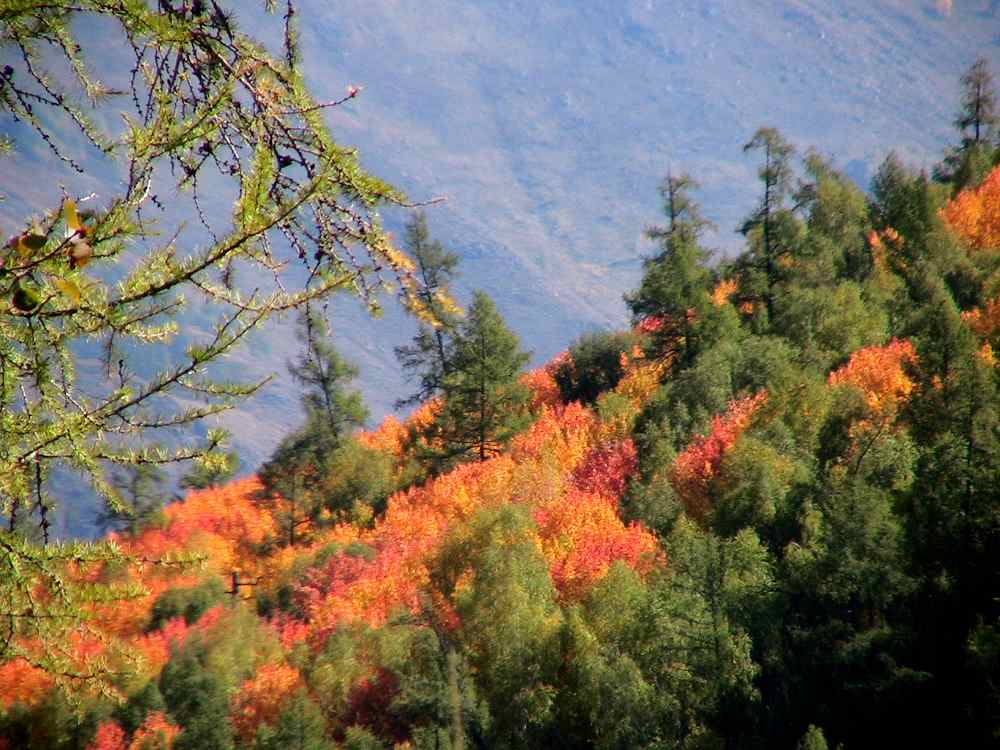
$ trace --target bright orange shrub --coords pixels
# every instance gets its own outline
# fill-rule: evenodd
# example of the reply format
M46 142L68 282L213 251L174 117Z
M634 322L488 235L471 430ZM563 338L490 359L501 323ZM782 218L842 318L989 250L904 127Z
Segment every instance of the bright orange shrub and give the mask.
M941 215L954 231L973 249L982 250L1000 248L1000 167L993 170L980 186L963 190L942 209Z
M867 347L857 350L845 365L830 374L828 382L832 385L847 383L857 386L864 392L871 408L879 414L894 414L911 395L914 385L906 370L907 365L915 363L917 358L911 342L894 339L888 345Z

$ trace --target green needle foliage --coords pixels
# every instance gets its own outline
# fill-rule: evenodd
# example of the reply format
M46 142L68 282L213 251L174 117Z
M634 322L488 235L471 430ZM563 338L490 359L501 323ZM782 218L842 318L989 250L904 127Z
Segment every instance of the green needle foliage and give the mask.
M517 336L508 328L492 300L483 292L477 291L465 318L455 336L447 374L443 381L443 403L429 434L440 448L432 450L431 460L443 468L452 465L456 460L471 459L482 461L499 454L510 441L529 421L530 391L517 379L531 355L522 351Z
M240 31L231 13L219 3L140 2L136 0L80 0L44 3L10 0L0 5L0 48L9 64L0 69L0 121L21 123L20 134L33 134L69 169L85 174L100 160L115 168L121 190L96 197L62 196L53 184L50 203L0 250L0 511L9 521L0 536L0 661L22 654L18 643L27 635L41 640L44 652L83 616L90 600L139 593L73 584L62 570L68 561L125 563L125 556L113 545L38 546L23 531L34 527L42 545L48 543L53 507L52 474L83 476L117 513L124 509L107 477L112 466L140 467L196 459L207 472L224 470L231 460L219 450L225 435L210 429L202 440L168 451L154 446L155 435L214 416L256 392L264 382L231 382L213 375L213 366L271 317L348 288L378 311L377 293L393 290L419 314L430 315L417 297L419 284L407 259L391 246L375 211L380 204L404 202L403 194L360 168L356 152L335 143L323 113L355 97L354 86L339 101L319 102L310 96L298 65L293 2L285 6L281 49L271 52ZM194 295L218 315L213 331L182 348L179 319ZM90 66L111 48L131 55L118 90L97 79ZM173 235L161 233L156 217L192 219ZM229 214L207 207L222 196L233 203ZM82 134L83 146L72 152L67 135ZM77 32L98 26L101 37ZM102 123L122 121L116 130Z

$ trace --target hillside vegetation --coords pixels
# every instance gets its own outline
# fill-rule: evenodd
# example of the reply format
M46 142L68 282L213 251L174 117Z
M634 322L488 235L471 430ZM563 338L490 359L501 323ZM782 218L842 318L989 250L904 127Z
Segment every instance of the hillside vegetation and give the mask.
M528 356L487 295L477 291L463 312L451 299L458 260L431 237L423 216L414 215L406 236L408 256L379 241L369 251L397 271L420 323L416 337L396 354L416 391L397 395L417 410L364 432L365 405L349 385L356 372L335 348L320 314L320 293L299 299L301 357L288 366L300 388L303 419L252 477L231 481L238 457L212 454L184 478L189 494L163 507L156 450L119 457L103 548L28 546L36 525L47 535L41 468L35 486L41 508L8 503L0 550L12 581L0 587L7 625L0 664L0 749L104 750L576 748L792 748L992 745L1000 732L1000 373L1000 151L992 76L982 61L964 76L956 144L931 176L888 156L866 194L831 162L811 151L800 154L775 128L761 127L744 147L760 168L756 206L743 222L744 249L731 260L713 263L701 240L706 229L691 176L671 173L663 183L664 222L647 230L657 249L627 298L631 330L586 334L542 368L524 372ZM35 274L72 301L79 257L64 254L93 238L69 201L59 253L31 260L55 239L28 232L16 237L7 257L25 262L3 310L13 329L32 336L57 297L25 299L21 280ZM281 182L265 144L244 180L257 187L251 229L272 209L262 186ZM370 205L396 196L362 174ZM341 192L324 181L322 199L337 204ZM244 299L219 289L241 312Z

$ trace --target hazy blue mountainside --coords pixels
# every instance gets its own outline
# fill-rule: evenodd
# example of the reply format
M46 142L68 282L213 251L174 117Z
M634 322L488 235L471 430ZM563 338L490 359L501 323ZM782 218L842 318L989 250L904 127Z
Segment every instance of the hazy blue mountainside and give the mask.
M620 295L637 282L642 254L649 251L642 229L659 218L657 186L669 167L690 172L705 186L700 197L718 229L711 242L723 252L737 247L735 228L756 200L755 164L740 148L759 125L773 125L803 149L811 144L832 155L864 186L891 143L908 162L930 167L950 141L960 75L980 53L1000 63L1000 16L992 0L933 4L919 0L672 2L649 0L615 3L488 1L311 0L300 3L303 51L311 83L320 98L340 98L349 83L365 87L360 97L332 112L331 123L340 142L359 147L365 167L405 189L416 202L444 194L448 202L427 209L432 232L462 256L462 292L483 287L541 363L587 328L623 325L626 317ZM234 431L236 446L250 469L300 417L284 363L297 349L289 329L272 328L232 360L233 372L280 374L261 396L223 421ZM412 324L390 306L382 321L370 321L357 303L348 300L332 316L341 351L362 368L361 384L376 420L405 392L391 351L412 333ZM110 195L114 173L92 153L80 158L94 172L84 179L64 169L36 141L5 164L3 189L10 197L0 208L5 231L27 214L58 202L60 181L71 191ZM386 215L389 226L401 226L405 212ZM252 31L262 20L254 14L243 21ZM116 50L108 49L105 63L113 70ZM224 195L212 210L226 212ZM0 120L16 137L24 132Z

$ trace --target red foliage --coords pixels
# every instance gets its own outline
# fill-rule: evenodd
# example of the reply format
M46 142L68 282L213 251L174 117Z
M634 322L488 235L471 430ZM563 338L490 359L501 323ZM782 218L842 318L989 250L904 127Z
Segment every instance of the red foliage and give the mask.
M298 643L306 641L311 630L307 623L284 614L280 614L269 622L269 626L274 630L282 647L285 652L290 652Z
M646 571L655 560L656 538L639 524L624 525L617 511L617 503L604 496L574 489L566 493L556 502L535 512L541 549L550 566L553 582L564 601L580 600L603 576L614 562L621 561L640 571Z
M108 720L100 724L97 730L94 740L87 746L86 750L127 750L128 747L125 741L125 733L121 726L115 721Z
M390 709L399 689L398 679L390 671L379 668L372 677L363 679L352 688L349 698L349 708L344 724L348 726L361 725L368 729L385 742L396 744L406 742L409 737L409 729L407 721L401 717L395 717Z
M641 333L649 334L654 333L660 330L665 326L667 321L661 316L656 316L654 315L643 318L636 327L636 330Z
M637 453L634 443L630 438L622 441L598 447L590 452L572 474L572 481L579 490L617 502L625 491L629 478L635 474L637 469Z
M710 485L719 470L726 452L732 447L749 424L756 412L767 399L766 391L753 396L736 400L730 403L725 414L714 416L712 431L706 436L698 436L691 443L676 459L670 473L670 481L690 516L701 521L711 508Z

